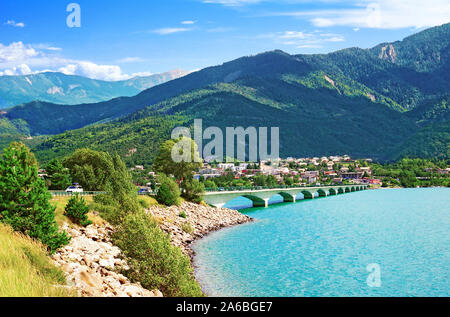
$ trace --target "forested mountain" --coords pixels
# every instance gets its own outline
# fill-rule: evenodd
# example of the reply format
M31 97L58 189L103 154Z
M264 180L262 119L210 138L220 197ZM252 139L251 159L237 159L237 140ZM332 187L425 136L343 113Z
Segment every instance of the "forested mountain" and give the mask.
M0 109L39 100L39 101L71 105L86 103L94 103L108 100L122 96L134 96L144 90L152 87L183 76L188 73L180 70L177 70L168 72L144 77L136 77L128 80L111 82L91 79L78 76L67 75L55 72L49 72L23 76L0 76Z
M281 156L297 156L347 154L359 157L371 157L383 160L393 159L403 155L448 157L448 141L449 121L448 100L450 93L449 69L450 55L450 23L415 34L400 42L385 44L367 50L352 48L324 55L290 55L281 51L275 51L238 59L219 66L209 68L149 89L132 98L120 98L101 103L66 107L52 104L34 103L10 109L3 117L27 129L34 135L60 133L69 130L86 127L49 138L35 149L39 157L44 160L69 153L79 147L89 147L120 153L130 164L151 162L159 143L170 136L171 129L178 125L191 125L194 118L202 118L205 126L280 127Z
M191 126L195 118L202 118L205 127L214 126L222 128L238 126L249 127L280 127L280 151L282 156L306 156L316 153L323 155L330 155L338 153L383 158L386 151L393 150L397 144L408 137L413 127L413 123L398 112L371 102L367 97L343 97L336 93L329 95L326 89L311 90L305 87L281 81L258 81L253 78L246 78L232 84L216 84L172 98L116 121L68 132L51 138L38 146L35 150L39 158L45 161L56 155L63 156L80 147L90 147L101 150L117 152L130 164L149 164L154 157L160 143L169 138L173 128L177 126ZM289 99L280 102L279 96L289 95ZM299 97L303 98L303 103L294 103ZM323 106L312 106L319 103Z

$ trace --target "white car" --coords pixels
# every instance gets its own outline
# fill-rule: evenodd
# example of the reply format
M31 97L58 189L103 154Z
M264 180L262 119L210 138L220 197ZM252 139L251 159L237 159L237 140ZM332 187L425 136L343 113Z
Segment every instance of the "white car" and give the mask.
M73 184L73 185L67 188L65 192L70 193L83 193L84 191L82 187L77 184Z

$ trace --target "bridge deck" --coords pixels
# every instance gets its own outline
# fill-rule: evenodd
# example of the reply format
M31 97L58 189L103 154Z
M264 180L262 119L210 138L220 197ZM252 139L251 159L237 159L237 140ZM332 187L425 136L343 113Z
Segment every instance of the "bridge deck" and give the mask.
M207 192L204 196L205 202L216 207L223 207L228 202L239 197L244 197L252 200L254 206L264 206L268 207L268 203L270 198L277 194L281 194L283 197L285 202L295 202L298 194L303 193L305 199L314 199L317 192L321 196L335 195L353 192L367 189L368 185L338 185L336 186L326 186L304 187L254 189L248 189L225 191Z

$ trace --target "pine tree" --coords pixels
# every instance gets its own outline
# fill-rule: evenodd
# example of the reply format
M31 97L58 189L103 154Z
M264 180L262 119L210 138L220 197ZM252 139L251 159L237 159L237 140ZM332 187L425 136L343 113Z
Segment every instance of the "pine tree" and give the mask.
M71 176L69 170L62 165L61 161L57 159L52 159L54 160L50 161L46 168L47 173L50 179L50 184L49 189L54 190L63 190L72 184Z
M69 239L65 232L58 232L58 226L55 220L55 207L50 204L51 196L47 189L44 181L38 177L38 171L37 162L34 156L24 144L14 142L7 148L4 151L3 159L0 160L0 221L10 225L14 230L19 231L31 237L42 241L53 252L62 246L68 243Z
M85 227L93 223L89 220L88 215L90 210L88 205L87 207L85 200L77 194L71 198L66 206L64 215L70 219L75 223Z

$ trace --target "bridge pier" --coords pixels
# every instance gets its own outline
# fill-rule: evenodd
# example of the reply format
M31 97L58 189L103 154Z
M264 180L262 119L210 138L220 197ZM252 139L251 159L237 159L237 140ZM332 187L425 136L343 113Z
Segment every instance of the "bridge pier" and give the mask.
M266 199L263 199L265 203L265 208L268 208L269 206L269 200L271 199L267 198L264 198Z

